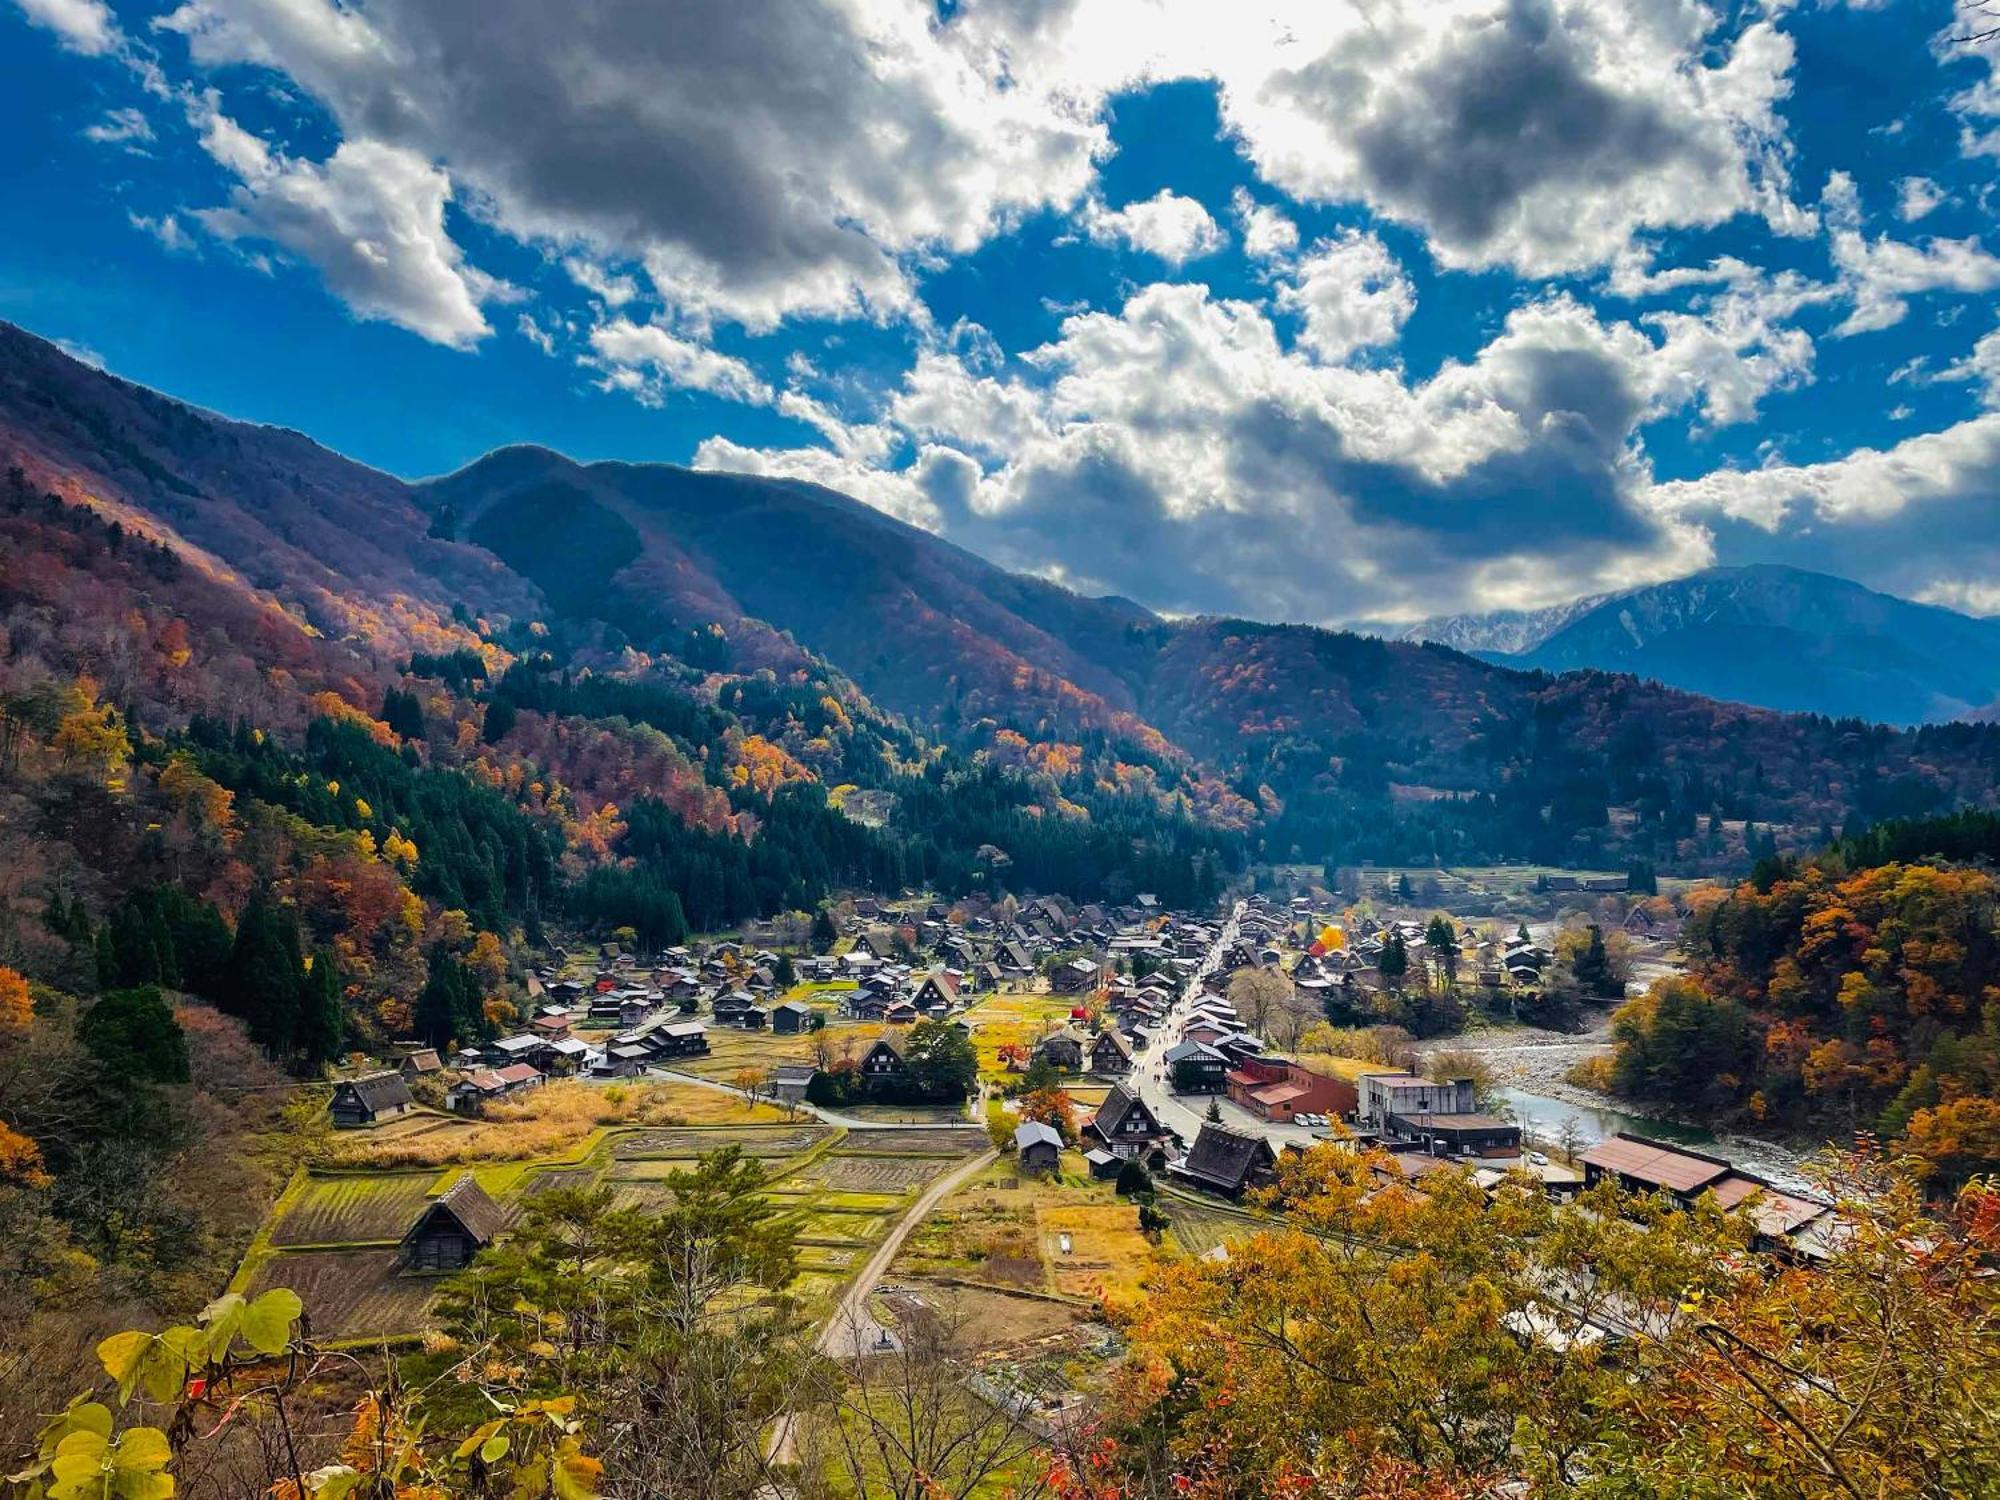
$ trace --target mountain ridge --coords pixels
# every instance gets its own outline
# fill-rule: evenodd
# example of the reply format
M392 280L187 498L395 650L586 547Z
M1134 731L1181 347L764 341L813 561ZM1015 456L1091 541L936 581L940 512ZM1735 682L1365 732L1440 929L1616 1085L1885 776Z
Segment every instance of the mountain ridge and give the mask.
M1654 860L1691 866L1734 856L1714 839L1723 817L1810 828L1995 796L1983 743L1866 736L1591 669L1557 678L1525 661L1496 665L1444 646L1223 618L1164 619L1124 599L1094 599L1015 573L840 493L802 482L618 461L578 462L537 444L501 447L451 474L409 483L344 459L301 436L213 417L80 364L20 330L0 330L0 458L24 471L23 483L143 524L235 571L236 609L291 623L290 656L311 664L311 705L278 692L256 710L296 725L331 699L370 716L418 653L540 654L564 668L640 682L659 678L732 712L755 699L777 713L731 734L785 737L793 758L823 742L751 679L803 684L835 670L910 725L917 739L1035 779L1046 812L1070 818L1081 795L1143 793L1256 834L1272 858ZM213 704L161 692L165 712L245 710L240 686ZM236 680L276 681L254 643L237 645ZM98 606L76 599L73 636L87 641ZM716 747L690 736L680 753L697 761Z

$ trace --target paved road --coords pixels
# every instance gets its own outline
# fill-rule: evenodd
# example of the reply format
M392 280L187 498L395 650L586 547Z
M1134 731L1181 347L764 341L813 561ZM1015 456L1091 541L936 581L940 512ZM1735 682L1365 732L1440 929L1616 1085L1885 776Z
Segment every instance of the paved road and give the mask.
M1183 1141L1191 1146L1206 1118L1209 1096L1179 1095L1172 1093L1162 1055L1180 1042L1182 1032L1209 977L1219 969L1224 952L1236 941L1245 904L1238 901L1220 930L1216 942L1200 965L1134 1073L1140 1095L1164 1126L1179 1133ZM1321 1132L1313 1127L1270 1124L1222 1096L1215 1096L1225 1125L1244 1132L1264 1134L1276 1150L1291 1142L1307 1146L1321 1138Z

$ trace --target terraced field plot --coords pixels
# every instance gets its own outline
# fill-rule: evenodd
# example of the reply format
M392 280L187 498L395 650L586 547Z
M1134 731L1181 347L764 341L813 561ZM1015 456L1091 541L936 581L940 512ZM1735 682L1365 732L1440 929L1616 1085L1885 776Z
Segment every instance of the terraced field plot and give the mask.
M472 1121L432 1111L425 1110L402 1115L368 1128L365 1138L376 1141L403 1141L415 1138L467 1132L477 1127Z
M662 1181L677 1172L692 1171L699 1164L695 1158L644 1158L640 1159L616 1161L609 1170L608 1179L613 1182Z
M863 1127L851 1129L839 1144L838 1150L841 1155L882 1154L903 1156L920 1155L959 1156L975 1154L987 1145L985 1132L974 1125L941 1125L934 1128L874 1129Z
M820 1033L779 1034L769 1030L747 1031L711 1026L707 1034L710 1050L707 1056L675 1060L670 1066L676 1071L725 1082L744 1069L762 1070L785 1063L809 1063L822 1043L832 1049L834 1056L851 1055L857 1057L886 1029L881 1023L837 1020L831 1014L835 999L813 1000L807 1001L829 1011L829 1022Z
M929 1157L852 1156L844 1154L829 1154L810 1163L789 1180L816 1184L832 1190L885 1194L900 1194L923 1185L943 1174L953 1164L954 1158Z
M714 1128L649 1128L621 1133L610 1140L612 1156L620 1160L650 1157L691 1158L723 1146L737 1146L746 1156L779 1157L802 1153L828 1134L828 1127L813 1125L786 1127Z
M881 1238L886 1229L886 1217L869 1214L821 1211L808 1214L801 1222L799 1236L802 1242L830 1242L846 1245L871 1243Z
M523 1179L519 1196L524 1200L562 1189L584 1189L593 1186L601 1175L595 1167L579 1167L542 1170L530 1173Z
M1159 1204L1169 1215L1172 1239L1185 1254L1198 1257L1247 1238L1258 1232L1258 1225L1246 1219L1162 1193Z
M403 1336L423 1326L442 1282L440 1277L401 1274L393 1248L294 1251L270 1257L254 1273L247 1291L252 1297L275 1286L287 1286L300 1295L315 1334L340 1341Z
M429 1170L412 1173L358 1174L312 1179L286 1208L270 1232L272 1245L331 1245L400 1240L430 1197L441 1174Z

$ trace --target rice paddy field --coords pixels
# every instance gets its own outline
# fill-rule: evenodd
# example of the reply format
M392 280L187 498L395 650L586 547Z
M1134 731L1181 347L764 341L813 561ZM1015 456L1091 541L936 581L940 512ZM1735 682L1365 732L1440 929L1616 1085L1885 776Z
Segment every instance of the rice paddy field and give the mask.
M761 1072L782 1064L811 1062L821 1044L832 1048L834 1056L851 1055L858 1058L886 1028L880 1023L843 1020L834 1017L828 1004L828 1024L818 1033L779 1034L770 1030L748 1031L711 1026L706 1035L711 1050L707 1056L679 1059L673 1065L676 1070L722 1083L745 1071Z
M530 1199L555 1189L609 1187L618 1205L658 1211L671 1203L673 1173L692 1169L701 1155L722 1146L736 1146L766 1169L770 1200L799 1217L800 1270L790 1290L810 1303L829 1303L929 1183L987 1145L983 1130L965 1126L848 1129L784 1117L780 1111L695 1084L622 1085L624 1100L592 1105L549 1086L551 1125L528 1112L505 1130L441 1117L405 1116L391 1130L345 1133L336 1142L338 1161L297 1175L273 1207L231 1286L242 1292L289 1285L304 1299L316 1335L337 1344L412 1339L423 1332L444 1277L406 1271L398 1244L431 1201L469 1171L511 1222ZM450 1151L440 1166L410 1153L440 1127L484 1133L477 1148Z

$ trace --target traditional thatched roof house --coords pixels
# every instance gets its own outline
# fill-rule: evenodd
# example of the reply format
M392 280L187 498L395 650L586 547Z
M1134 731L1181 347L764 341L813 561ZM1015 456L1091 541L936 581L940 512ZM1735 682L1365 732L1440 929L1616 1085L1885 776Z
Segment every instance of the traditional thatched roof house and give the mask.
M402 1240L401 1253L406 1267L420 1271L456 1271L469 1264L478 1251L490 1245L505 1225L503 1211L467 1171L442 1194L426 1205Z
M1276 1158L1265 1136L1232 1130L1218 1124L1204 1123L1188 1156L1173 1170L1199 1186L1236 1198L1249 1188L1267 1183L1275 1172Z
M382 1119L401 1115L413 1107L414 1100L402 1075L397 1071L384 1070L354 1079L337 1082L328 1107L332 1123L339 1128L355 1128L371 1125Z

